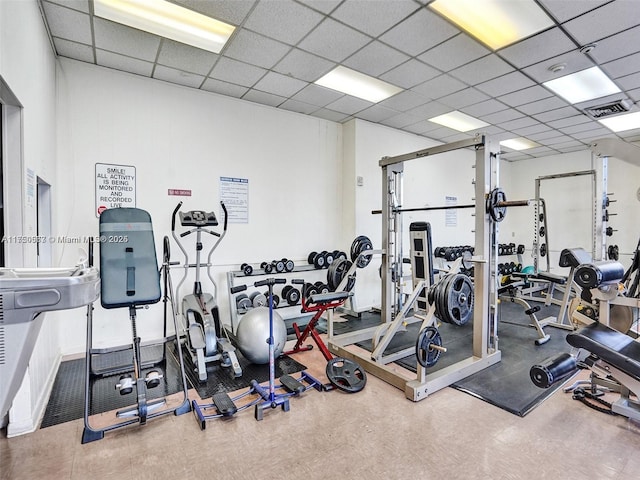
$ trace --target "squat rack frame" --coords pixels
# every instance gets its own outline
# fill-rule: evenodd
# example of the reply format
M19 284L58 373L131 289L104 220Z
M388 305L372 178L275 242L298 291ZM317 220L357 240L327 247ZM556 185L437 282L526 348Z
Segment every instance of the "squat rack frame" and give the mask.
M501 361L501 353L498 347L497 324L497 273L496 269L497 247L497 222L492 221L487 209L487 200L492 190L497 187L499 163L498 150L492 151L491 142L483 135L478 134L475 138L437 146L393 157L383 157L379 162L382 172L382 244L381 316L383 324L393 322L394 298L394 285L391 279L395 251L400 231L400 205L394 203L394 192L391 187L397 178L401 178L405 162L422 159L457 150L471 148L475 149L475 223L474 280L473 352L471 356L454 364L427 375L427 369L418 364L416 375L412 378L408 371L404 374L395 366L376 362L369 354L346 347L372 338L380 325L335 336L332 325L329 325L328 348L336 355L356 361L367 371L388 383L404 391L407 398L416 402L425 399L428 395Z

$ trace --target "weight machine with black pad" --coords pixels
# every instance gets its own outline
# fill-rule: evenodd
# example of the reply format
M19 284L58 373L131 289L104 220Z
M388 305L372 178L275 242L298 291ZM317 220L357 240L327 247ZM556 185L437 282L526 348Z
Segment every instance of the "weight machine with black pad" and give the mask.
M328 346L331 353L358 361L369 372L404 391L407 398L418 402L432 393L501 361L501 353L498 347L497 326L497 224L504 219L508 207L529 205L529 201L507 201L506 196L497 186L499 155L486 136L479 135L471 139L429 148L393 157L383 157L379 163L382 170L382 219L382 258L381 325L340 335L333 335L330 324ZM403 297L393 279L402 277L402 245L401 216L403 212L414 211L445 210L451 208L472 208L475 213L475 236L474 255L471 259L474 265L473 355L439 371L426 373L428 368L419 363L415 378L410 380L391 366L380 361L376 351L369 355L346 347L364 341L373 340L378 329L386 329L379 338L376 346L384 346L384 336L400 328L411 306L429 285L427 280L420 281L404 305L398 309ZM402 178L405 162L417 160L428 161L437 154L471 148L475 153L475 204L435 207L406 208L402 207ZM415 353L427 364L439 347L437 338L428 327L433 327L436 295L427 300L432 302L423 320L422 331ZM448 295L442 294L441 299L449 299Z

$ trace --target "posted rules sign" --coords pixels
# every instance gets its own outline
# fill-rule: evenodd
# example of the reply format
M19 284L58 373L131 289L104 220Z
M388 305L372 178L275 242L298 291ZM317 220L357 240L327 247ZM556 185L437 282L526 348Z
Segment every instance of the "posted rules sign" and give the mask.
M134 166L95 163L95 180L96 216L99 217L102 212L108 208L131 207L136 207L136 170Z

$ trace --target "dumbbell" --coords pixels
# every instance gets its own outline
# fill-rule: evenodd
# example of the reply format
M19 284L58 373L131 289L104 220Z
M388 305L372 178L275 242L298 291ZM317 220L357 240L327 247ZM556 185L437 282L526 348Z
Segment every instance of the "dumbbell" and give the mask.
M341 258L347 259L347 255L346 252L337 250L334 250L332 253L333 257L333 261L335 261Z
M300 300L300 291L292 286L288 285L282 289L281 294L282 299L286 300L289 306L297 305Z
M326 251L318 253L314 251L309 254L308 259L308 263L312 265L317 269L327 268L329 264L333 262L333 256Z
M616 230L611 227L606 227L605 234L608 236L612 236L614 232L619 231L617 230Z
M287 272L291 272L293 271L295 267L295 263L293 261L286 258L283 258L282 261L284 263L285 271Z
M525 252L525 245L521 244L520 243L517 247L517 254L524 254Z
M262 262L260 266L260 268L264 270L265 273L269 274L273 272L273 265L269 263L265 262Z
M313 284L308 282L303 284L302 290L304 298L308 298L313 295L319 293L318 288Z
M240 268L244 275L248 276L252 275L253 271L253 267L249 264L247 263L243 263Z
M265 294L261 292L257 291L250 293L249 299L251 303L254 308L261 307L267 305L267 298Z
M236 306L238 313L243 314L247 312L251 307L252 309L252 302L246 294L243 293L236 296Z
M282 259L284 260L274 260L270 263L277 273L281 273L285 272L285 263L286 259Z
M320 293L329 293L329 289L328 285L322 282L322 281L318 281L314 284L319 294Z

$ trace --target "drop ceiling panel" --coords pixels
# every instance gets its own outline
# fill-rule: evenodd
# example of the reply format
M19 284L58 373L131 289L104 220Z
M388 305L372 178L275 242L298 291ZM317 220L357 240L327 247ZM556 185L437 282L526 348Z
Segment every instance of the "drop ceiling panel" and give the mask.
M309 82L314 82L334 68L336 63L298 49L293 49L272 69L278 72L287 75Z
M354 28L375 38L389 29L418 9L419 5L412 0L377 1L365 0L350 0L343 3L331 13L332 17L342 22L350 25Z
M542 61L577 48L574 42L570 39L558 28L553 28L525 40L503 49L499 51L500 56L520 68Z
M162 65L181 70L202 75L207 75L210 71L218 57L216 54L167 39L163 39L158 57L157 62Z
M602 66L602 70L611 78L613 79L635 73L640 71L640 52L614 61L606 63Z
M427 119L447 113L451 111L451 107L442 104L434 101L432 101L406 111L407 113L418 116L422 118Z
M310 84L295 94L292 98L296 100L321 107L323 107L343 96L343 94L334 90L313 84Z
M439 98L440 102L453 108L457 109L482 102L489 99L489 97L475 88L469 86L469 88L456 92L456 93Z
M415 56L459 33L457 29L441 18L432 12L426 9L422 9L381 36L380 40L411 56Z
M432 48L418 57L418 59L441 70L446 72L487 55L491 52L479 43L463 33L459 34Z
M476 85L513 71L513 68L497 56L493 54L481 58L451 71L450 75L470 85Z
M524 73L540 83L544 82L590 68L596 64L586 55L581 53L577 50L576 50L554 57L523 69ZM550 69L555 66L562 66L562 71L554 72Z
M538 85L527 88L508 94L500 96L500 100L504 103L512 107L516 107L551 97L553 95L550 91L543 87Z
M406 62L396 67L384 74L380 76L381 79L394 85L407 89L411 88L430 79L440 75L439 71L421 62L414 59L411 59Z
M396 116L398 113L397 111L378 104L358 112L358 118L373 122L380 122L386 119Z
M268 72L264 69L225 57L221 57L214 67L210 76L216 79L238 85L249 87L253 86L259 79Z
M235 26L240 25L257 2L254 0L235 0L231 1L227 0L171 0L171 2L185 7L195 11L222 21Z
M545 123L551 121L573 116L580 113L576 108L569 106L565 107L535 114L532 116L539 121Z
M96 49L96 60L98 65L132 73L148 77L152 75L154 64L150 62L145 61L106 51L98 49Z
M350 115L352 115L373 105L373 103L371 102L347 95L344 96L331 103L326 106L327 109L333 110Z
M94 26L95 44L97 48L152 62L156 59L161 40L158 36L154 35L98 18L94 17L93 22Z
M276 107L286 101L287 98L276 95L252 89L243 96L242 98L249 101L264 105Z
M512 120L499 124L500 127L510 131L527 127L538 123L536 120L530 117L523 117Z
M553 96L545 99L530 103L518 106L518 110L528 115L531 115L547 111L564 107L567 105L567 102L563 100L558 97Z
M505 109L482 117L482 120L493 125L502 124L524 117L522 113L514 109Z
M207 78L201 88L204 90L223 95L233 97L239 98L243 96L248 90L248 88L236 85L211 78Z
M276 1L262 2L257 4L245 22L243 27L271 38L293 45L299 41L323 20L323 15L311 9L290 0L280 0Z
M524 128L516 129L511 129L512 132L517 134L520 136L528 138L529 135L539 133L548 132L552 130L545 125L539 123Z
M289 46L253 32L246 30L242 30L234 34L233 41L223 49L224 55L241 61L268 69L272 67L286 55L290 50Z
M582 0L578 1L574 0L538 0L549 12L556 19L560 22L565 22L599 6L611 0Z
M205 78L204 76L183 72L183 71L167 67L161 65L157 65L154 70L153 74L153 78L166 81L173 83L190 87L197 88L202 84Z
M371 41L370 37L365 35L334 20L327 18L314 30L298 44L299 48L336 62L340 62Z
M628 56L638 52L638 38L640 38L640 27L633 28L611 36L598 42L597 47L589 55L600 63L605 63L612 60Z
M395 128L402 128L408 125L416 124L422 120L422 117L415 115L404 113L402 113L395 116L386 119L380 122L383 124Z
M494 97L495 97L533 86L535 83L526 76L521 73L516 71L477 85L478 89Z
M43 8L47 17L50 31L52 36L90 45L92 42L90 19L89 15L61 6L43 1Z
M380 105L402 112L410 110L418 106L429 102L429 99L417 93L410 90L406 90L380 102Z
M327 120L337 122L342 122L346 121L350 118L349 115L345 115L344 113L338 112L331 110L325 109L321 109L314 112L313 116Z
M585 115L574 115L576 116L567 117L547 122L549 126L560 131L560 129L564 127L576 125L593 121Z
M54 38L54 42L57 54L61 56L70 58L86 62L93 63L94 59L93 47L75 42L58 38Z
M317 106L298 101L297 100L289 99L282 103L279 107L280 108L300 113L307 114L311 114L317 110L319 110Z
M602 6L564 24L563 27L582 45L597 41L622 31L640 24L640 6L637 1L631 0L620 0Z
M252 87L265 92L275 94L284 97L291 97L308 85L308 83L274 72L269 72Z
M434 78L412 88L412 90L428 98L435 99L442 97L463 89L467 87L464 83L448 75L441 75L435 78Z
M89 6L89 0L47 0L45 3L44 0L42 4L47 3L55 4L69 8L88 14L90 13Z
M344 62L344 65L357 71L376 77L388 71L406 61L410 59L408 56L400 52L377 41L373 41L351 56Z
M616 79L616 81L620 87L621 87L625 90L632 90L640 87L640 72L636 73L619 78Z
M462 108L460 108L461 111L469 115L476 117L481 117L509 108L504 104L494 99L490 99L479 103Z

